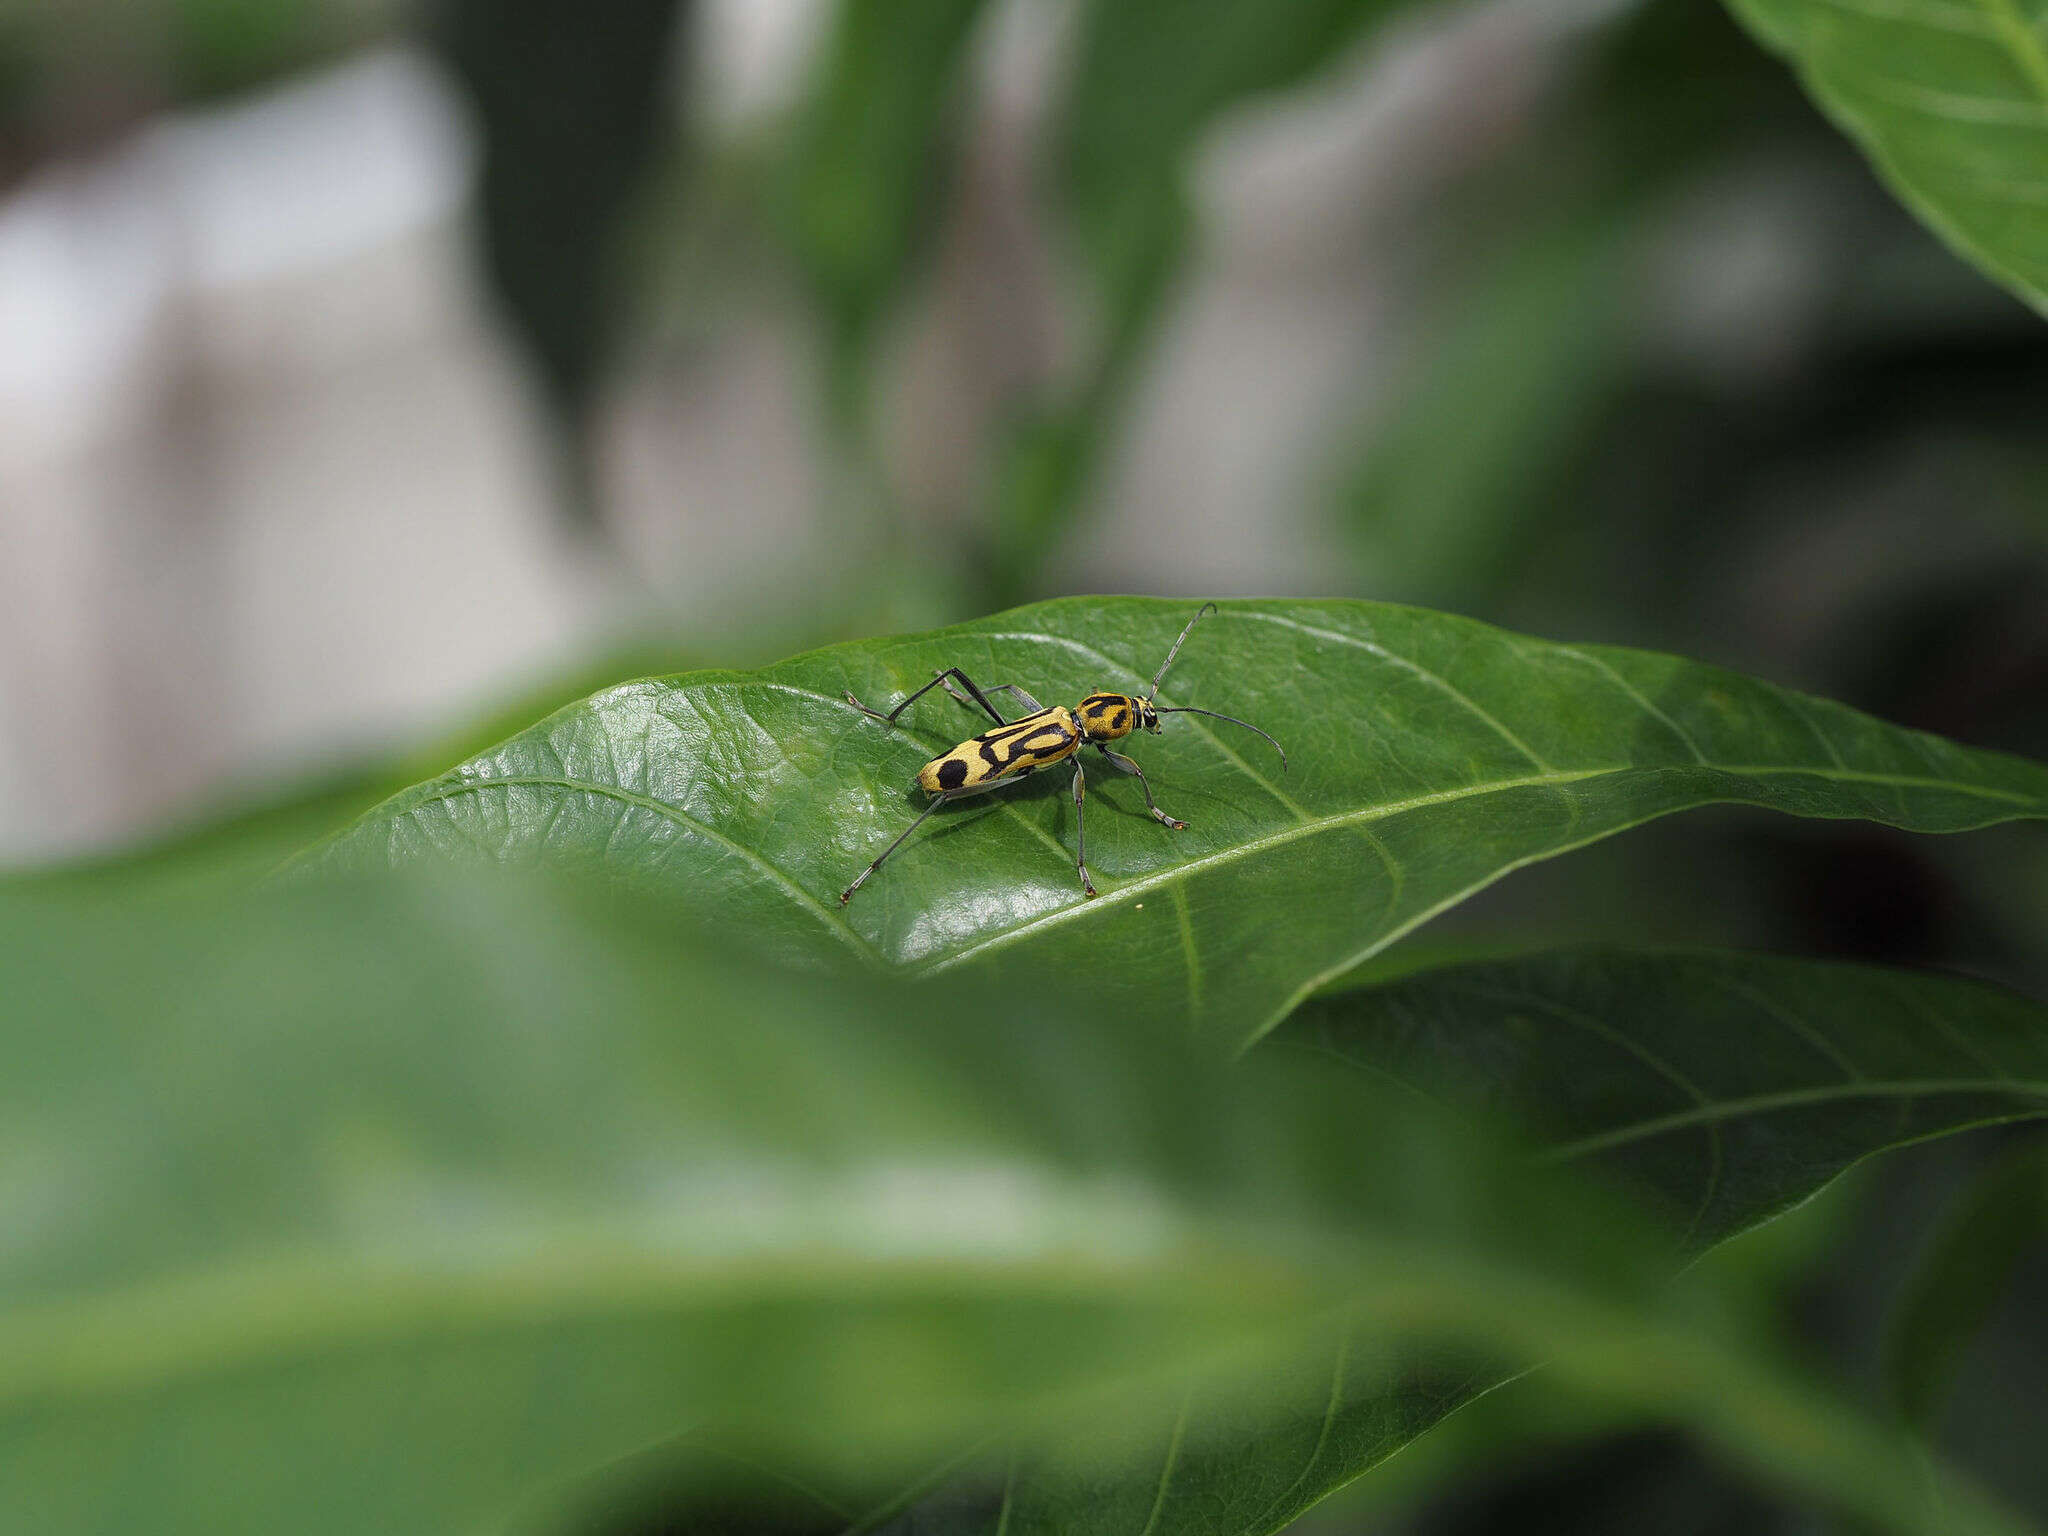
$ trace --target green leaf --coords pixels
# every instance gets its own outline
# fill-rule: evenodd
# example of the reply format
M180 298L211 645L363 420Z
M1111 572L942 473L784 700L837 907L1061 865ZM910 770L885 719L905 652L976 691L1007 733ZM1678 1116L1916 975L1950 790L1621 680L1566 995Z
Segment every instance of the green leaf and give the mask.
M1667 1208L1691 1254L1798 1204L1849 1165L1878 1151L1973 1126L2048 1114L2048 1006L1985 983L1873 967L1735 953L1597 948L1530 955L1447 968L1311 1002L1272 1035L1271 1048L1326 1056L1487 1120L1521 1125L1553 1158L1597 1163Z
M1621 332L1613 297L1623 272L1623 224L1607 208L1571 205L1563 218L1517 231L1511 249L1442 306L1424 361L1395 393L1397 402L1371 427L1346 472L1337 500L1363 590L1398 590L1430 602L1484 609L1510 572L1527 565L1530 543L1556 537L1561 509L1571 492L1565 467L1583 452L1607 406L1622 362Z
M559 1479L653 1443L709 1415L761 1424L764 1443L873 1457L1038 1403L1077 1384L1133 1378L1331 1303L1359 1272L1359 1244L1331 1215L1403 1194L1347 1188L1327 1112L1290 1126L1243 1078L1022 1009L973 1032L876 988L789 982L771 966L679 950L673 928L623 928L574 901L516 882L385 881L292 887L219 910L0 896L0 1477L11 1527L38 1531L467 1530ZM1631 1287L1627 1257L1611 1249L1583 1270ZM1440 1135L1443 1156L1482 1166Z
M912 3L842 0L804 105L793 160L791 226L793 244L830 323L835 393L842 409L856 403L875 328L896 293L915 246L933 211L932 189L949 105L956 93L981 0L916 0Z
M2038 310L2048 313L2048 16L2035 0L1730 0L1732 10L1763 42L1794 65L1813 98L1860 146L1901 199L1956 251Z
M1588 950L1456 966L1309 1003L1258 1050L1336 1064L1366 1092L1390 1085L1491 1122L1519 1122L1554 1159L1601 1164L1675 1214L1685 1259L1808 1198L1853 1162L1907 1142L2048 1111L2048 1007L1989 986L1949 978L1731 953ZM1007 1528L1091 1536L1145 1526L1156 1536L1264 1536L1391 1455L1515 1371L1438 1348L1393 1350L1340 1328L1289 1361L1284 1412L1248 1433L1228 1388L1192 1395L1181 1409L1134 1428L1122 1463L1107 1453L1079 1500L1072 1466L1018 1465L966 1474L916 1508L920 1536L965 1536ZM994 1483L1000 1497L977 1505L967 1493Z
M1226 111L1250 98L1287 89L1331 63L1371 24L1398 9L1398 0L1272 0L1255 8L1217 0L1094 0L1079 17L1075 67L1063 117L1059 154L1078 240L1101 289L1108 353L1122 351L1128 334L1142 327L1177 272L1189 221L1184 178L1200 141Z
M1075 977L1077 1007L1186 1017L1205 1037L1230 1046L1257 1037L1323 984L1505 873L1669 812L1725 801L1944 832L2048 814L2048 768L1885 725L1841 706L1666 655L1541 642L1443 614L1353 601L1228 603L1192 635L1158 699L1249 719L1286 746L1290 773L1255 735L1196 715L1166 716L1163 736L1129 743L1163 808L1193 825L1176 833L1147 818L1137 785L1088 754L1087 848L1100 899L1082 899L1073 867L1075 816L1064 770L941 811L841 910L838 893L919 814L918 766L989 722L933 690L891 731L843 702L846 689L884 707L953 664L985 684L1019 683L1047 701L1076 702L1089 688L1143 689L1191 611L1186 603L1080 597L1037 605L944 631L829 647L754 673L708 672L626 685L594 696L375 810L308 861L331 868L381 868L456 855L502 865L586 868L797 958L969 978L998 998L1040 991L1049 977Z
M1231 107L1296 85L1332 63L1373 23L1400 8L1400 0L1272 0L1254 7L1219 0L1091 0L1075 17L1074 64L1059 115L1053 158L1075 244L1094 295L1092 333L1071 381L1024 410L995 455L993 503L995 526L987 576L995 600L1006 602L1043 588L1038 573L1079 510L1182 269L1194 222L1185 182L1201 142Z
M213 913L1 898L0 1103L0 1482L23 1529L438 1531L493 1523L553 1483L715 1417L749 1426L744 1443L879 1469L932 1437L1007 1427L1032 1410L1079 1435L1110 1405L1134 1425L1164 1372L1206 1371L1232 1345L1233 1431L1268 1409L1245 1375L1341 1299L1361 1362L1393 1359L1431 1339L1555 1360L1574 1380L1693 1423L1776 1477L1903 1531L2005 1533L2018 1528L1958 1489L1939 1528L1915 1508L1916 1478L1893 1435L1796 1380L1712 1314L1670 1295L1630 1213L1345 1075L1271 1051L1229 1068L1142 1030L1106 1030L1045 1000L971 1017L964 994L788 979L756 959L693 955L664 913L645 924L520 884L311 882ZM1190 1415L1174 1454L1194 1466L1210 1432Z
M1519 1123L1553 1158L1598 1166L1670 1212L1689 1258L1804 1201L1853 1163L1883 1150L2000 1121L2048 1116L2048 1006L1982 983L1868 967L1730 953L1594 949L1527 956L1430 971L1377 988L1311 1001L1277 1030L1265 1047L1328 1059L1495 1123ZM1365 1432L1349 1460L1338 1457L1297 1509L1389 1455L1462 1401L1366 1396L1348 1414ZM1341 1415L1329 1435L1343 1444Z
M2035 1143L2018 1149L1990 1165L1972 1185L1917 1269L1889 1337L1889 1370L1894 1398L1903 1417L1924 1435L1934 1433L1966 1351L2001 1304L2021 1263L2048 1240L2048 1143Z

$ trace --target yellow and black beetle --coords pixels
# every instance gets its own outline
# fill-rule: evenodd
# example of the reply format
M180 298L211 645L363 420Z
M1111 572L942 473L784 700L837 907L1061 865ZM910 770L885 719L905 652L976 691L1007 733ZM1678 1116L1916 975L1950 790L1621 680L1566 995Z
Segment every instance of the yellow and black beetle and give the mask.
M1274 746L1286 768L1286 753L1270 735L1244 721L1206 709L1154 705L1161 681L1196 624L1216 607L1206 603L1177 637L1144 697L1102 690L1091 693L1073 708L1044 705L1016 684L999 684L983 690L957 666L944 669L885 714L870 708L849 692L844 697L864 714L890 725L921 695L940 685L960 704L983 709L996 723L996 728L968 740L922 766L914 783L933 798L914 822L845 889L840 898L842 906L931 813L947 802L1002 788L1052 764L1073 758L1072 790L1076 811L1077 867L1086 897L1097 895L1086 867L1082 815L1086 779L1077 754L1083 746L1094 745L1115 769L1138 778L1151 816L1169 829L1185 830L1188 824L1161 811L1138 764L1106 745L1139 730L1158 733L1162 714L1195 713L1237 724L1257 733ZM1031 712L1015 720L1005 720L987 695L1008 692ZM953 687L954 679L967 691L964 695Z

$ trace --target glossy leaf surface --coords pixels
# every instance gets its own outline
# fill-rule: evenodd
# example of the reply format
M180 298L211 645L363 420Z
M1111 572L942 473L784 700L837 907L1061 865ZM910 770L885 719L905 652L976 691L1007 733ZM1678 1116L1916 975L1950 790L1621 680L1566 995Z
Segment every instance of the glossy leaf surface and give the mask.
M1855 139L1900 197L1956 250L2041 312L2048 312L2048 12L2035 0L1733 0L1730 6L1760 39L1791 62L1822 109Z
M970 975L994 997L1020 996L1059 974L1085 979L1085 1008L1183 1016L1212 1041L1255 1039L1319 986L1507 872L1669 812L1725 801L1944 832L2048 814L2048 768L1889 726L1834 704L1661 654L1545 643L1444 614L1352 601L1231 603L1195 631L1158 700L1240 715L1280 739L1292 771L1252 734L1196 715L1166 716L1164 734L1125 742L1164 809L1192 825L1176 833L1147 818L1137 784L1088 753L1087 848L1100 899L1083 900L1073 866L1075 815L1065 768L939 812L842 912L837 895L922 809L910 782L922 763L991 722L933 690L891 731L853 710L843 692L886 707L948 665L1070 705L1091 689L1142 690L1193 609L1185 603L1089 597L1040 604L943 631L831 647L753 673L709 672L624 685L594 696L375 810L308 860L312 867L371 869L454 856L505 865L589 868L791 956L917 975Z

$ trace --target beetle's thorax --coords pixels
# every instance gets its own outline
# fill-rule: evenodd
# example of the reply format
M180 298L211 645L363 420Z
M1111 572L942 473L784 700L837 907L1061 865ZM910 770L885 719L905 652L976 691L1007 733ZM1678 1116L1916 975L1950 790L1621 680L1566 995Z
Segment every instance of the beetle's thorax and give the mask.
M1076 722L1091 741L1106 742L1120 739L1139 729L1157 731L1158 717L1149 700L1120 693L1097 691L1084 698L1073 712Z

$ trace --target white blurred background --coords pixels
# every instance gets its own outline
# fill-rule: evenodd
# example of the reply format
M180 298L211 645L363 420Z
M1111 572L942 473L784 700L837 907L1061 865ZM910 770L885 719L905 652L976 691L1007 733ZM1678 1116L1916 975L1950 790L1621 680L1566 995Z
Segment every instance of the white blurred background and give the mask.
M470 239L476 132L461 90L426 48L384 36L343 58L203 108L166 110L29 167L0 194L0 859L43 858L107 845L293 769L415 741L650 624L720 660L720 637L764 600L815 580L841 554L815 446L815 343L801 305L768 283L631 338L597 408L594 487L613 548L600 554L562 525L546 407L497 321ZM1399 227L1436 175L1513 125L1543 87L1561 19L1525 5L1474 10L1369 46L1313 91L1238 115L1216 137L1197 180L1208 236L1099 494L1106 513L1060 558L1061 584L1214 593L1314 590L1333 556L1297 481L1313 444L1370 389L1399 274ZM972 494L971 444L1014 376L1057 367L1064 298L1029 192L1031 144L1059 63L1062 9L1039 0L1009 0L983 26L964 174L928 285L889 346L886 439L894 482L928 508ZM699 9L675 63L692 133L741 143L790 110L825 16L814 0L718 0ZM1378 237L1389 251L1384 282L1367 254Z
M939 623L1049 592L1315 593L1419 600L1533 630L1687 650L1974 740L2025 749L2048 645L2039 433L2024 410L2044 356L2026 315L1921 231L1714 0L1488 0L1337 27L1283 89L1243 92L1201 125L1182 161L1193 230L1150 327L1099 411L1100 446L1058 526L991 577L1005 524L1002 447L1031 412L1075 398L1106 321L1061 203L1059 135L1078 77L1078 0L991 0L976 17L911 200L913 239L861 364L862 429L834 413L832 305L789 221L787 181L851 0L703 0L675 8L645 164L628 182L602 287L620 321L573 405L485 251L492 124L530 112L548 145L547 48L573 66L669 0L610 0L572 18L539 6L541 66L492 104L473 71L477 40L515 11L462 0L75 0L59 11L0 0L0 863L99 851L327 774L432 759L480 720L639 668L746 664L847 635ZM145 41L181 27L233 66L168 66ZM860 92L830 131L870 129ZM1132 89L1175 110L1172 78Z

